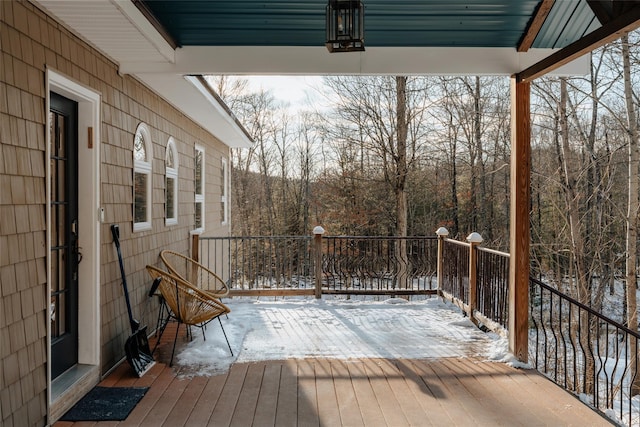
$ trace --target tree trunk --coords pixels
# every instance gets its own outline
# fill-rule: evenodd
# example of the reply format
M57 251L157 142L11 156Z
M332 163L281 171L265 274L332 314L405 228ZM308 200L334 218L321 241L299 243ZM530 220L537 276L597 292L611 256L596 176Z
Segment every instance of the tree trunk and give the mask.
M396 237L406 237L408 225L407 216L407 203L406 184L408 171L407 160L407 137L408 133L406 84L408 80L406 76L396 76L397 102L396 106L397 112L397 128L396 175L394 188L395 192L396 212ZM409 285L408 280L408 263L406 241L405 239L398 239L396 242L396 256L399 286L406 289Z
M629 46L628 34L621 36L625 100L626 101L629 139L629 160L628 181L629 185L628 198L628 205L626 221L626 256L627 318L627 327L634 331L638 331L637 304L636 298L637 280L636 268L637 262L637 241L638 237L637 224L637 219L640 203L638 194L639 186L639 180L638 169L639 165L637 120L635 110L631 82ZM637 367L637 359L636 355L638 350L637 340L631 338L630 347L630 377L635 378L631 388L631 396L640 395L640 378L636 377Z
M560 89L561 93L559 113L560 121L560 136L562 140L562 154L561 158L564 174L564 189L574 262L576 281L576 294L578 301L588 306L592 305L588 284L588 271L586 266L584 237L580 224L580 214L579 205L581 198L576 188L577 177L575 171L577 160L575 155L569 144L570 139L567 120L567 86L565 78L560 78ZM592 345L589 341L589 329L588 314L583 310L580 314L581 318L579 323L580 329L570 331L573 336L578 333L582 348L588 348ZM595 367L593 358L587 353L585 357L586 382L583 386L583 391L589 394L593 393L594 384L592 380ZM578 391L576 383L576 391Z

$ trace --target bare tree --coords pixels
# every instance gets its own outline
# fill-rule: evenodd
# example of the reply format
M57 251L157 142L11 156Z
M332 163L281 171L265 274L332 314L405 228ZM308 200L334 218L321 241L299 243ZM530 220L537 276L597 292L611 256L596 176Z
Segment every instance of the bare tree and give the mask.
M626 34L621 37L624 87L624 91L627 113L629 145L628 203L626 221L627 225L626 234L626 264L627 326L634 331L638 331L637 303L636 299L637 279L637 273L636 269L637 263L638 215L640 208L639 190L640 186L639 172L640 158L638 150L638 127L631 83L631 73L629 43L629 36ZM631 340L630 354L632 375L635 379L631 391L632 395L640 395L640 379L636 378L637 366L637 357L633 357L638 353L637 340Z

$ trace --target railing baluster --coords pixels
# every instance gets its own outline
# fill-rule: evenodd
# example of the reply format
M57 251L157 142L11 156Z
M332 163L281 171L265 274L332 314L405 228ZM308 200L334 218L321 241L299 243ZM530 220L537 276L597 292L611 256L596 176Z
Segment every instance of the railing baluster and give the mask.
M610 319L552 287L532 278L530 282L531 286L531 317L535 330L551 328L554 341L550 342L548 338L541 343L536 334L532 351L535 351L536 368L570 391L581 396L585 402L589 402L599 411L613 410L618 418L628 425L637 425L639 413L638 407L633 403L631 386L637 373L630 368L637 362L638 354L631 351L640 336L637 331L632 330ZM546 357L551 352L553 356L549 364L545 358L544 366L539 366L539 357ZM543 312L548 308L548 319Z
M421 294L436 293L431 283L436 273L437 249L435 237L410 237L406 238L388 237L379 238L355 236L322 237L320 265L322 269L321 280L323 291L343 294L367 292L372 294L381 293ZM267 236L233 237L205 237L201 239L203 257L208 259L210 268L229 282L233 290L291 289L312 286L316 274L313 266L318 262L313 256L310 236ZM398 256L398 241L407 246L407 256ZM219 247L226 248L226 255Z

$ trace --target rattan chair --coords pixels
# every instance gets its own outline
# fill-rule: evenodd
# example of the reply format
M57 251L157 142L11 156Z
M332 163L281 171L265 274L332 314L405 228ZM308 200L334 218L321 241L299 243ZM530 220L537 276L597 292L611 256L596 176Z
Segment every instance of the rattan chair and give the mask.
M220 318L221 315L230 313L230 309L210 294L202 291L181 278L173 274L152 266L146 266L147 270L153 280L161 278L158 288L166 305L170 309L170 314L161 327L160 333L156 345L159 343L168 321L172 319L178 322L176 330L170 364L172 367L178 333L181 324L187 325L187 330L189 334L189 327L194 326L202 328L214 319L218 318L223 333L231 354L234 355Z
M168 270L173 274L181 278L197 288L210 294L215 297L220 298L227 296L229 293L229 288L223 279L203 265L191 258L174 251L168 250L163 250L160 254L160 258Z

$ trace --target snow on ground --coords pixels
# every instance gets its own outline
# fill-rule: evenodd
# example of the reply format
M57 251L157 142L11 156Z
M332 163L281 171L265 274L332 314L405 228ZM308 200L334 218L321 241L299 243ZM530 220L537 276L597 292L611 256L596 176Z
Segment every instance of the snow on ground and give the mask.
M224 301L232 310L228 318L221 318L234 353L231 357L218 321L214 321L206 327L206 341L199 330L194 329L193 340L176 350L176 362L183 375L209 375L226 371L232 363L310 357L337 358L430 358L475 356L508 363L516 360L508 353L506 340L493 333L483 333L454 306L435 298L411 302L397 298L383 301L316 299L259 300L233 298Z

